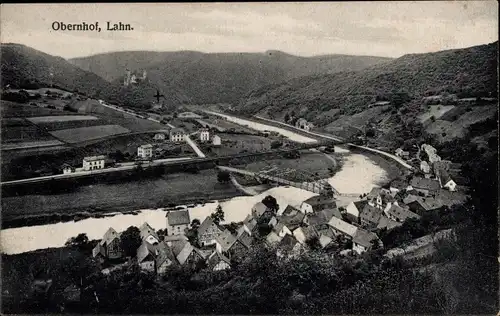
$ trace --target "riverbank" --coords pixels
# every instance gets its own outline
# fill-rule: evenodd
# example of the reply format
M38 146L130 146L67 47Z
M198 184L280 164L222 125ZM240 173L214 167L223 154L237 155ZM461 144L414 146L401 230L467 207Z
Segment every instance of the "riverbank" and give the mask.
M242 195L231 183L224 184L217 181L217 170L203 170L195 174L186 173L166 174L156 178L110 184L100 184L78 187L75 191L51 195L34 194L30 195L7 197L2 198L2 227L6 228L72 221L91 217L98 218L111 213L130 213L139 209L171 207L182 204L203 203L216 200L222 200Z

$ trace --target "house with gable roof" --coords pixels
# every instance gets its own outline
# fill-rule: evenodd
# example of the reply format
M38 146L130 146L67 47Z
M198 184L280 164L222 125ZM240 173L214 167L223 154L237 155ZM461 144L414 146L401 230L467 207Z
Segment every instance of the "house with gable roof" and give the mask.
M319 195L311 197L303 202L302 203L300 207L300 211L305 214L308 213L318 212L324 209L333 209L337 208L336 200L333 198L327 197L323 195Z
M407 220L409 218L415 218L417 219L421 217L417 214L416 214L411 211L404 208L400 206L395 203L391 204L393 203L387 205L386 209L384 209L384 213L388 218L398 222L403 222Z
M413 177L410 182L410 184L411 188L418 192L420 192L426 195L433 194L435 194L440 189L440 185L438 181L436 180L418 177Z
M236 236L232 235L230 231L226 229L225 229L216 235L216 241L215 246L216 244L216 250L222 254L229 253L229 251L236 241Z
M153 228L146 222L139 227L141 239L144 241L146 241L151 244L159 243L160 242L160 238L159 237Z
M314 237L319 237L317 232L313 227L309 226L307 227L301 227L297 228L293 231L293 235L301 244L305 244L307 240L308 240Z
M360 218L360 222L363 227L367 229L371 229L377 226L383 213L384 212L380 209L376 207L369 204L366 204L361 213Z
M444 205L440 201L432 197L424 197L412 195L409 195L403 199L403 203L407 205L411 211L421 215L429 211L440 209Z
M352 239L353 245L353 250L360 254L368 250L372 247L374 241L378 241L378 237L377 235L373 233L360 228L358 228L355 233Z
M442 189L443 188L447 189L450 191L456 191L456 186L457 186L456 182L452 179L447 171L443 169L440 169L437 174L437 178Z
M283 259L294 258L300 255L303 250L303 247L300 242L299 242L291 235L286 234L278 244L277 247L276 254L278 258Z
M292 233L285 224L281 222L277 222L277 223L272 229L273 233L274 232L281 238L288 234L291 235L292 235Z
M108 259L118 259L122 257L123 253L121 248L120 239L120 234L116 232L111 226L104 235L102 240L94 247L92 253L94 257L101 256Z
M167 220L166 227L168 235L181 235L185 234L185 230L189 227L190 223L190 218L188 210L176 210L167 212L166 216Z
M271 211L264 203L260 202L258 202L252 207L251 214L253 218L258 219L266 213Z
M257 225L257 221L253 216L249 214L245 219L243 222L243 226L239 229L242 229L246 231L249 235L253 235L257 230L258 229Z
M201 247L209 245L212 245L216 243L216 235L220 233L222 231L209 215L205 219L198 228L198 240Z
M266 237L265 242L266 243L268 247L272 247L276 245L281 241L283 237L280 237L275 231L271 231Z
M324 209L320 211L313 213L307 213L304 219L304 223L310 226L315 227L328 224L328 223L332 217L336 217L342 220L342 216L340 212L337 208L333 208L335 209Z
M139 266L141 270L146 271L153 272L155 271L155 267L156 255L158 254L157 250L155 246L145 241L143 241L139 248L137 250L137 256L136 254L137 263Z
M177 261L175 256L171 247L164 243L160 243L157 245L157 249L155 252L155 270L157 274L165 274L169 267L171 267L176 264L177 264Z
M349 238L350 239L352 239L358 227L355 226L344 221L343 220L336 217L332 217L329 222L328 224L333 230L336 235L342 235Z
M392 220L385 216L381 216L379 220L379 222L376 228L379 229L385 229L389 230L402 225L402 223Z
M346 209L346 214L345 212L346 219L350 220L350 221L355 223L359 222L359 217L363 209L368 202L369 201L363 200L358 201L350 202L345 209Z
M219 252L215 251L207 258L206 262L209 269L213 271L219 271L229 269L231 268L231 264L230 259L225 256Z
M175 256L180 265L189 265L194 266L199 262L205 260L205 254L185 240L181 240L173 244L172 249Z

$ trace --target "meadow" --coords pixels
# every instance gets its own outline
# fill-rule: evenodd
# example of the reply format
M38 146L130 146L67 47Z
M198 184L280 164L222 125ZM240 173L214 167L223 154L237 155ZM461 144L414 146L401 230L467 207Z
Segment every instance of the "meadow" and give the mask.
M98 126L83 127L68 129L59 130L50 132L51 135L68 143L77 143L106 137L115 135L124 134L130 132L129 130L121 126L117 125L102 125Z

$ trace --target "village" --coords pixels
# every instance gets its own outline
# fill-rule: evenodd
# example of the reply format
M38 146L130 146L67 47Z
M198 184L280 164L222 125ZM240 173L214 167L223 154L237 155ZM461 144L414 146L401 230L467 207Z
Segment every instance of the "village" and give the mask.
M325 191L306 200L299 205L287 205L283 209L278 205L274 197L268 196L253 206L248 216L241 223L222 224L224 217L224 210L219 205L213 213L202 220L197 218L191 218L188 208L168 211L165 220L165 229L156 232L147 222L138 228L131 227L127 230L135 231L140 243L133 257L123 251L122 234L110 227L101 240L92 251L92 256L99 259L107 267L101 272L108 273L115 266L119 268L132 264L138 265L142 271L163 275L171 266L202 266L212 271L231 269L232 264L238 264L249 250L258 243L276 252L277 257L283 260L287 260L298 257L310 250L317 250L337 253L344 256L358 256L369 250L385 248L378 235L400 226L408 220L418 220L427 213L447 209L465 202L464 188L457 185L450 175L457 174L460 166L449 161L441 159L431 145L423 144L418 153L422 152L421 169L403 179L394 179L387 188L377 187L345 206L339 206L331 191ZM403 152L399 151L395 154L410 158Z

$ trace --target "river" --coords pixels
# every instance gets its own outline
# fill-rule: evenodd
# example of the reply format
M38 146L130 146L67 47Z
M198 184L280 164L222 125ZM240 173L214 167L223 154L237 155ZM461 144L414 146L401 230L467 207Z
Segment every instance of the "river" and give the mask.
M90 239L100 239L109 227L113 227L116 231L122 231L131 226L139 226L147 221L154 229L161 229L166 227L166 217L167 211L163 209L148 209L140 211L138 215L127 215L119 214L112 217L98 218L91 218L75 222L68 222L53 224L13 228L0 231L0 242L2 254L15 254L39 249L63 246L67 239L81 233L86 233ZM387 171L363 154L351 153L347 149L336 147L336 152L344 154L344 160L342 169L329 179L329 183L341 193L351 193L359 194L366 193L387 179L388 175ZM236 197L220 203L225 213L225 223L242 221L250 212L252 206L266 196L271 195L276 198L282 211L287 205L298 206L303 201L314 195L314 193L291 187L279 187L271 189L256 196L246 197ZM284 129L229 116L222 115L232 122L261 131L265 130L277 132L294 141L304 143L316 142L316 139L309 138ZM204 205L198 205L189 209L191 219L197 218L202 220L214 211L219 203L208 203ZM340 198L339 205L345 205L354 198Z

